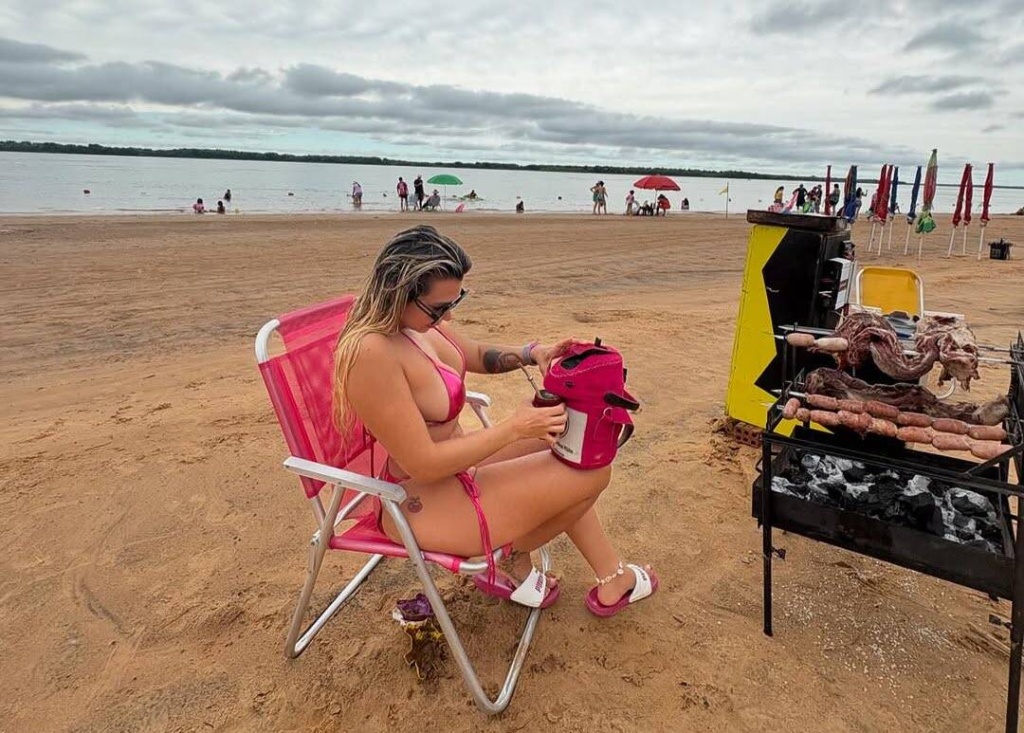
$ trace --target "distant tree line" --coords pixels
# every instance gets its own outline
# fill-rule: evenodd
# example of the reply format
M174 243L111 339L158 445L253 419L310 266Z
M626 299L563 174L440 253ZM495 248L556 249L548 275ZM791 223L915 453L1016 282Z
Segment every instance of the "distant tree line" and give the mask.
M604 174L640 175L658 173L671 176L746 179L795 180L817 180L817 177L765 174L734 170L719 171L685 168L652 168L632 166L590 166L551 164L534 164L524 165L494 162L443 162L414 161L371 156L331 155L300 155L281 153L192 148L158 149L134 147L120 147L91 144L86 145L5 140L0 142L0 151L15 152L102 155L148 157L246 160L418 167L509 170Z

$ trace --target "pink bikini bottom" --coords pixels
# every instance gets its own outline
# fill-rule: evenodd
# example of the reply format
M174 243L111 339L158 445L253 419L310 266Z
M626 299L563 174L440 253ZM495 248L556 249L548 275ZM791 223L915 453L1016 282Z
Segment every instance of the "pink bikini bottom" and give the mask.
M482 548L486 559L488 571L488 581L493 584L496 578L496 570L493 550L487 520L481 505L479 488L474 479L466 470L455 475L459 480L473 505L478 519ZM409 479L395 477L389 470L390 464L386 462L380 473L379 479L397 484ZM382 527L382 506L378 511L378 527ZM511 549L511 543L502 549L507 557Z

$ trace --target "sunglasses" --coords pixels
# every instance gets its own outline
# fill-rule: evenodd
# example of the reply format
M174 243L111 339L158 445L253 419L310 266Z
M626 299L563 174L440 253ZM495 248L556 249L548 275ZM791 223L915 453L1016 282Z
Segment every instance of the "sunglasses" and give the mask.
M418 298L414 299L415 305L425 314L431 318L431 323L436 324L449 312L459 305L464 299L468 295L469 291L463 288L460 292L459 296L453 301L433 306L429 306L421 302Z

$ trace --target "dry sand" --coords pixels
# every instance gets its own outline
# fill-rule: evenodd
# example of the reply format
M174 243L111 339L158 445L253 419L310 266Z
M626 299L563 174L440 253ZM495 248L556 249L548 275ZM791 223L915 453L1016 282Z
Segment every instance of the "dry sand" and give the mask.
M631 388L647 405L599 508L628 560L651 562L664 585L658 596L609 621L594 619L581 604L591 575L565 540L554 547L566 592L543 619L511 709L488 721L471 705L453 663L437 679L420 683L401 660L406 641L389 615L393 601L416 592L408 564L388 563L299 660L284 659L283 636L302 581L312 521L296 481L279 466L286 452L254 364L251 340L262 322L279 313L353 289L378 247L412 216L320 217L0 218L0 404L0 731L407 730L489 731L1001 730L1009 634L986 619L1010 608L983 595L793 536L778 536L788 558L776 565L776 637L761 635L759 535L749 510L756 451L731 444L709 430L723 407L748 225L742 217L671 216L664 220L579 216L429 216L473 255L472 294L457 319L473 335L515 344L532 337L601 336L627 354ZM1018 260L942 260L948 238L940 231L929 238L923 272L929 308L967 313L980 340L1004 345L1024 323L1024 219L1000 216L985 235L1019 241ZM525 612L480 596L453 578L442 581L485 682L497 685ZM520 375L469 379L494 397L499 418L530 390ZM355 566L355 557L332 556L323 579L335 584ZM985 368L977 397L1006 389L1005 371ZM914 260L886 253L880 262L916 266ZM868 230L859 223L854 237L863 250Z

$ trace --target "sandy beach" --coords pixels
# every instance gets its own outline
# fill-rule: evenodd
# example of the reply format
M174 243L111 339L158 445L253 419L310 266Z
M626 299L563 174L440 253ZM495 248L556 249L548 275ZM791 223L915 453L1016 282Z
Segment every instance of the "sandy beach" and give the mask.
M0 217L0 523L0 731L685 731L902 731L1002 730L1009 632L988 622L990 612L1007 618L1009 603L788 534L777 537L788 557L775 565L775 638L761 634L760 536L749 509L757 453L712 431L723 410L748 227L743 216L677 215L661 219L579 215L471 216ZM629 561L653 564L664 586L655 597L609 621L593 618L582 605L592 575L565 539L553 545L564 588L560 602L543 617L516 695L504 716L488 720L473 708L454 664L424 683L402 662L407 640L390 615L394 601L417 592L408 563L385 564L298 661L283 656L286 628L303 579L312 518L295 479L279 466L287 452L255 366L252 337L270 317L354 289L382 244L403 225L426 218L465 246L476 262L455 323L473 336L505 343L599 336L625 353L632 391L644 402L633 441L623 451L598 509ZM898 222L892 250L867 261L912 266L924 276L928 308L965 313L981 342L1006 345L1024 323L1024 217L995 217L984 238L1017 241L1013 261L946 259L948 215L943 215L921 262L902 256L904 223ZM526 611L482 597L466 581L437 573L482 677L493 689L499 682ZM469 378L469 388L490 393L500 418L531 391L521 374ZM333 554L316 597L319 606L359 558ZM1006 393L1006 370L986 366L971 399ZM853 240L865 251L870 224L858 223ZM967 250L976 250L978 229L972 227Z

